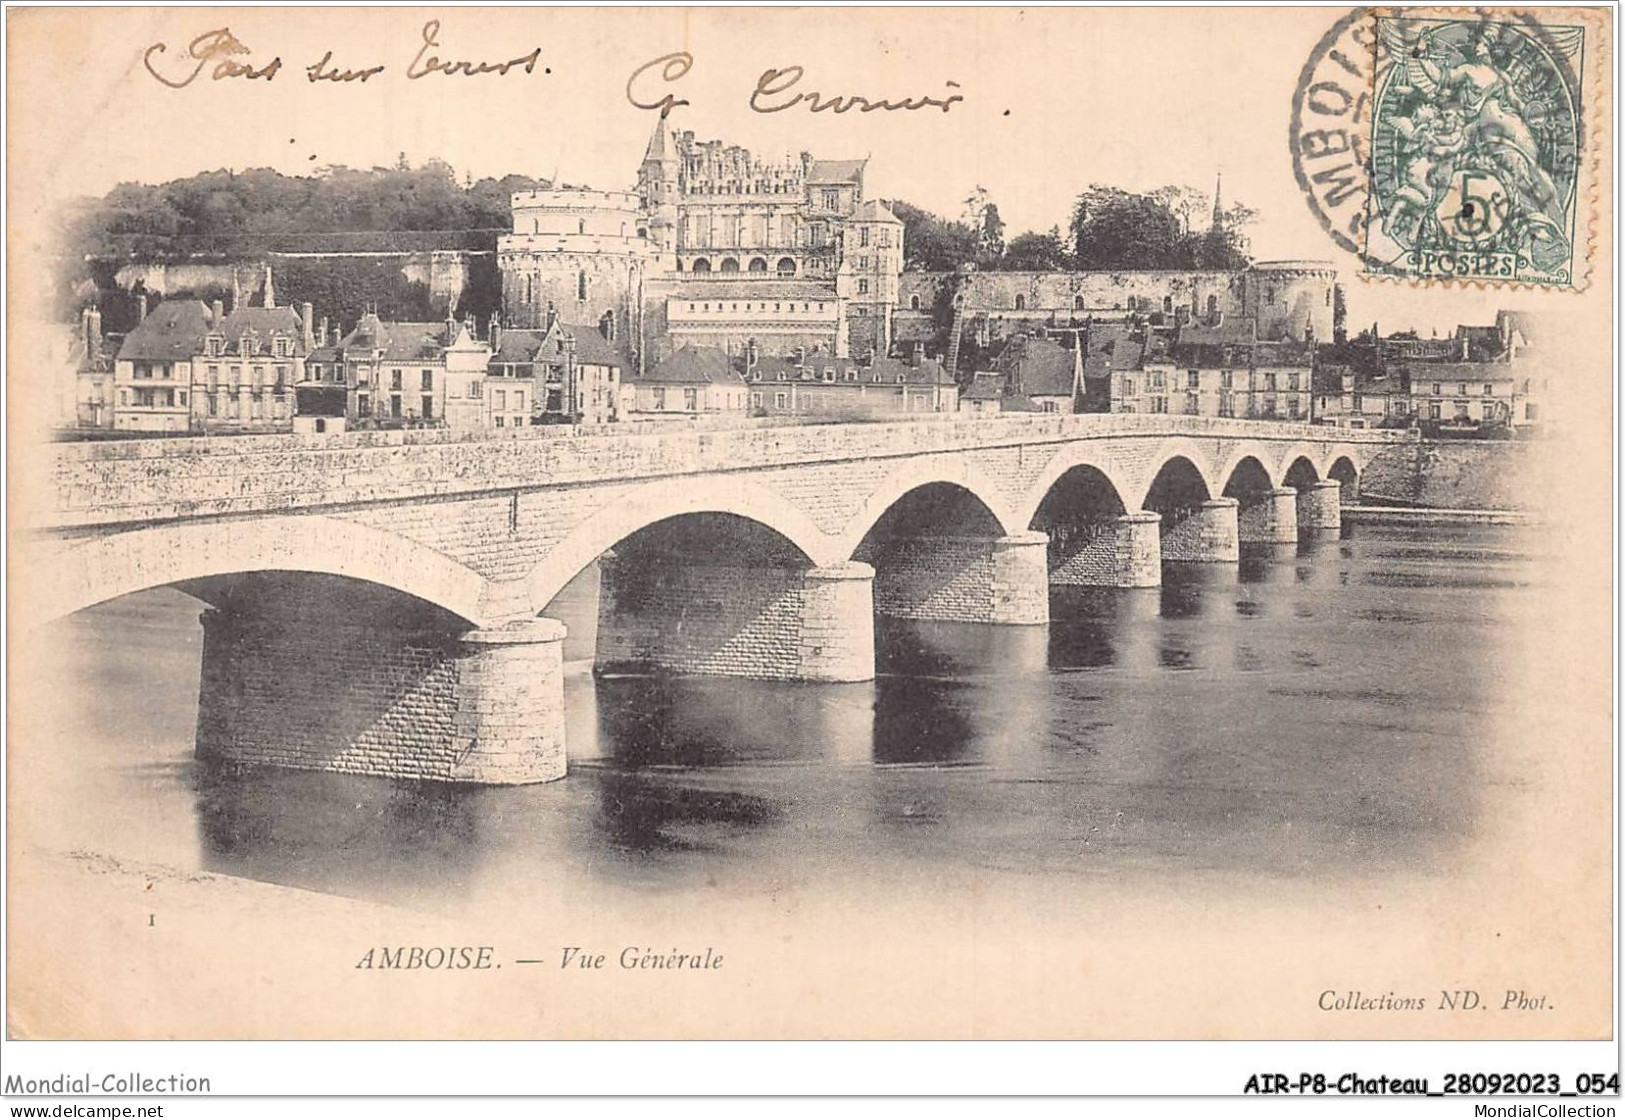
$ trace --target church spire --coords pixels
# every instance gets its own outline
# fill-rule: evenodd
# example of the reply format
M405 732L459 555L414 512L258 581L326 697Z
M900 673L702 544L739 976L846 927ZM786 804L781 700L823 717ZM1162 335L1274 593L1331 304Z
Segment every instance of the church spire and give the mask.
M1215 191L1211 222L1211 228L1216 231L1221 230L1223 223L1222 194L1222 170L1216 173L1216 180Z

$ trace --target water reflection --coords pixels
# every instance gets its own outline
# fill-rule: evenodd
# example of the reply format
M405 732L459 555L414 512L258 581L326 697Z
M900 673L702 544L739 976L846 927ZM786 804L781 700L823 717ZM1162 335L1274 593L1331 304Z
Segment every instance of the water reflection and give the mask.
M77 710L84 731L64 738L50 774L62 803L82 804L75 841L125 856L429 908L552 885L705 890L722 877L744 892L788 874L839 886L854 876L912 878L919 868L989 867L1048 877L1059 890L1075 876L1155 877L1177 868L1231 868L1258 875L1377 874L1447 858L1478 820L1480 752L1502 704L1494 676L1510 655L1502 622L1535 602L1540 589L1527 544L1503 528L1363 529L1359 533L1288 548L1247 549L1240 565L1167 564L1160 590L1055 589L1048 628L883 622L877 629L877 680L859 685L825 685L669 676L569 676L565 688L571 777L549 786L485 789L282 771L202 768L190 757L197 685L195 603L142 595L80 615L66 630L93 680L113 688Z

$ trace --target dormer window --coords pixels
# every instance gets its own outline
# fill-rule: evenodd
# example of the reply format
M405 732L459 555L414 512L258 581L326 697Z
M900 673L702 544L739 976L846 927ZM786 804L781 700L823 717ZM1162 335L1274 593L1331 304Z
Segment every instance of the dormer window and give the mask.
M899 384L903 384L905 380L905 375L902 373L898 373L896 376L896 382Z
M218 357L223 354L224 346L224 340L223 336L210 336L207 341L207 348L209 356L214 357Z

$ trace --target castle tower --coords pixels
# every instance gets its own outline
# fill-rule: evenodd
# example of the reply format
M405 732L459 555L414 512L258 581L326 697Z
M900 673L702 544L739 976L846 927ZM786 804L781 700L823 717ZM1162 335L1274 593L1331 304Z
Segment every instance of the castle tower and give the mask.
M677 247L679 180L679 161L676 141L664 117L657 119L639 172L637 190L648 218L648 238L660 253L673 253Z

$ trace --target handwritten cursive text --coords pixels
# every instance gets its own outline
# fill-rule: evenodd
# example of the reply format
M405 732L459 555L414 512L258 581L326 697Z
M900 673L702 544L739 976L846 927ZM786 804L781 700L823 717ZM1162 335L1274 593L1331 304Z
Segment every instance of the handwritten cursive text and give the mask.
M206 32L193 39L182 57L192 64L190 70L176 80L166 76L154 66L153 57L167 52L167 44L153 43L143 54L143 62L150 75L169 88L180 89L190 85L211 62L215 63L211 76L212 81L235 77L272 81L283 64L279 56L258 69L249 63L236 61L232 56L249 54L250 50L225 27Z

